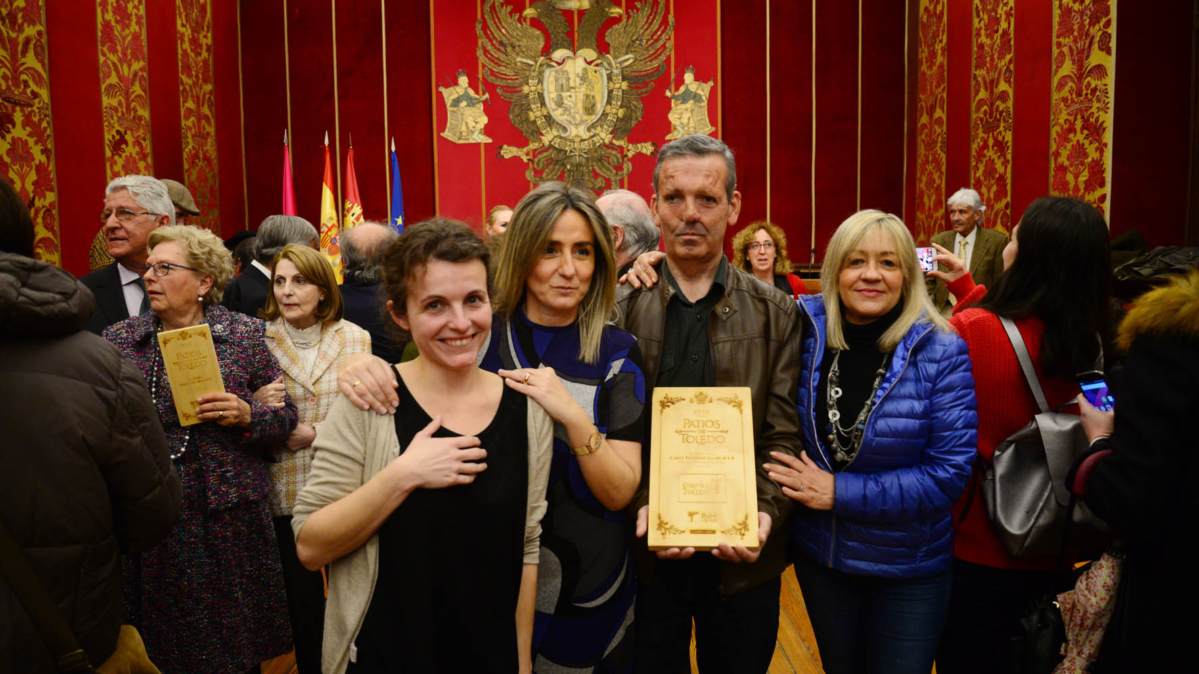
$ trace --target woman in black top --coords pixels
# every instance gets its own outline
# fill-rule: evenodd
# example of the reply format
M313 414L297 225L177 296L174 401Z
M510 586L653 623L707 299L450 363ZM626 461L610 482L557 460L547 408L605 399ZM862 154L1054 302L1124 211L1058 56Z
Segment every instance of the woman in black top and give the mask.
M311 570L329 563L329 595L323 643L323 670L328 673L463 672L529 672L540 531L552 443L551 420L535 401L505 386L497 375L478 369L478 352L487 340L492 323L485 244L460 222L433 221L408 228L384 254L384 285L392 318L419 345L420 357L394 368L402 403L393 417L356 409L344 396L334 404L318 434L311 474L292 511L299 558Z

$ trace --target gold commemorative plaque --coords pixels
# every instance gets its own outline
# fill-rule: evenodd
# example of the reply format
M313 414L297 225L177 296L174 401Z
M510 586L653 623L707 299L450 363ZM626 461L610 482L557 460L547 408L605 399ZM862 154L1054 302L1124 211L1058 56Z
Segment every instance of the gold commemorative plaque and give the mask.
M749 387L663 387L655 389L652 403L648 546L651 551L681 546L710 551L722 542L755 550L758 546L756 475L751 396Z
M158 333L158 339L169 383L181 426L190 426L201 422L196 411L198 405L196 401L200 396L211 393L223 393L225 390L210 330L208 324L201 324L191 327Z

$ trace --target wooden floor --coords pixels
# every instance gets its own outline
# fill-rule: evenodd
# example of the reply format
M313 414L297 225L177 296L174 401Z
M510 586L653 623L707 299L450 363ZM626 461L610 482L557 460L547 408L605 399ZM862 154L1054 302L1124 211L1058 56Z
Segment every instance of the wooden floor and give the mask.
M804 602L792 568L788 567L782 578L782 588L780 598L780 623L774 656L769 670L769 674L822 674L823 670ZM262 674L295 674L294 655L289 654L263 664ZM695 648L693 639L692 646L692 672L698 672L695 663Z
M780 619L775 651L769 670L770 674L798 673L803 674L821 674L823 669L804 601L792 567L788 567L782 578L782 587L780 595ZM696 671L693 658L693 672Z

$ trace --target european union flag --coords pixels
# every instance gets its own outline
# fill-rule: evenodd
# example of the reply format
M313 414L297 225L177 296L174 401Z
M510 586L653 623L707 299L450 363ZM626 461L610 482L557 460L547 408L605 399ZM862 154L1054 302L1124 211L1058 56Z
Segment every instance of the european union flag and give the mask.
M394 137L391 140L391 161L393 185L392 186L391 209L391 225L397 233L402 232L404 224L403 219L404 212L403 197L399 165L395 149Z

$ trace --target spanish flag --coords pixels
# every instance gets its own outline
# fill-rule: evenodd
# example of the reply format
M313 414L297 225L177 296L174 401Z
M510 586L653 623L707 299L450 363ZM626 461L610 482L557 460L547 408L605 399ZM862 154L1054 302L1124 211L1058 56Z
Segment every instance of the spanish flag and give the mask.
M363 222L363 209L359 195L354 167L352 137L351 137L346 166L345 198L342 225L348 230Z
M335 202L331 160L328 144L328 135L326 131L325 140L325 161L321 202L320 239L320 250L329 260L333 267L340 284L342 280L339 242L339 229Z

